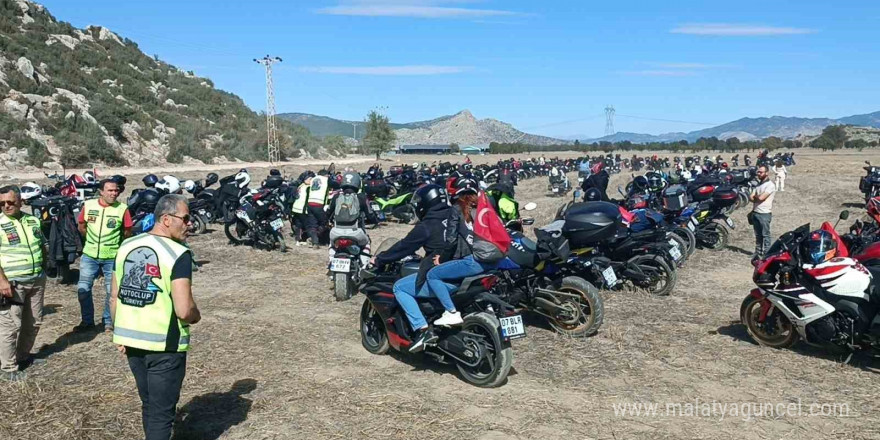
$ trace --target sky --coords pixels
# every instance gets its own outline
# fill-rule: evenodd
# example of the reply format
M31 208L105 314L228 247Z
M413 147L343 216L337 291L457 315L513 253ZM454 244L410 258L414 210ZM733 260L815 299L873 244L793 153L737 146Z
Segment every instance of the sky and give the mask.
M106 0L42 0L54 17L80 27L99 24L137 42L143 52L213 80L216 87L239 95L255 111L266 109L265 70L252 59L270 55L284 60L273 67L277 112L301 112L359 121L372 109L381 108L394 123L426 120L468 109L478 118L494 118L533 133L555 136L599 137L605 133L605 107L615 106L614 130L657 134L696 130L745 117L773 116L838 117L880 111L880 1L777 0L700 1L470 0L166 0L132 1Z

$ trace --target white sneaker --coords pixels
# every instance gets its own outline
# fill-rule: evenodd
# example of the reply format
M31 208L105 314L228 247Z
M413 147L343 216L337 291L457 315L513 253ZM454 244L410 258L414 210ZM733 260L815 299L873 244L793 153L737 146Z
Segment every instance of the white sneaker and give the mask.
M460 325L464 322L459 312L453 312L445 311L440 318L434 321L434 325L441 326L449 326Z

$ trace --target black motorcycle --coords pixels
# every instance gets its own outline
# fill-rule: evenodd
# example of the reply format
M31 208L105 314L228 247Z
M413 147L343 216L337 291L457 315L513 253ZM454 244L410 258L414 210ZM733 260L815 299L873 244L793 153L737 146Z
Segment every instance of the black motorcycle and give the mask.
M231 243L236 245L249 244L255 247L264 247L270 250L277 248L282 252L286 252L287 248L283 234L284 221L285 216L284 205L280 192L275 188L264 188L254 194L243 197L242 202L235 212L235 219L225 224L224 230L227 237Z
M869 161L865 161L866 166L862 168L866 171L866 175L860 178L859 185L859 189L864 195L866 203L875 197L880 196L880 168L871 165Z

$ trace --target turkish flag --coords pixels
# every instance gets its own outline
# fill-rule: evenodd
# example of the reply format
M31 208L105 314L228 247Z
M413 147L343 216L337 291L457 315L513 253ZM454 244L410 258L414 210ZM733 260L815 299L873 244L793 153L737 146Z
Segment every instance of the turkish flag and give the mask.
M479 193L477 207L477 213L474 225L474 233L481 238L492 243L500 249L503 253L507 252L510 246L511 239L503 223L484 192Z
M145 266L145 274L151 277L161 277L160 270L159 266L147 263Z

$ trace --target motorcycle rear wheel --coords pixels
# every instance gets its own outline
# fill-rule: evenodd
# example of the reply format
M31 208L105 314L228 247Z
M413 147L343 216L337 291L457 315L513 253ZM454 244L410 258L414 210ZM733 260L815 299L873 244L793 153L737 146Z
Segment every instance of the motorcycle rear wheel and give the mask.
M346 301L352 297L354 288L354 284L349 274L343 273L334 273L334 294L336 301Z
M501 324L497 318L487 313L478 313L465 316L462 331L470 332L480 336L479 340L472 340L466 343L473 345L472 350L482 350L486 351L485 359L473 368L456 361L457 368L464 380L478 387L490 388L500 386L506 379L513 362L513 352L510 343L502 341L499 329Z
M653 295L662 296L668 296L674 288L677 280L677 274L674 269L667 264L663 257L656 255L641 255L629 260L634 263L646 274L651 278L646 281L631 281L635 286L644 289Z
M671 231L680 237L684 238L687 242L687 257L692 256L696 249L696 238L693 232L689 229L685 227L676 227Z
M199 214L195 213L191 213L191 223L188 230L189 234L194 235L199 235L205 233L207 225L207 222L205 218Z
M239 219L235 219L234 221L225 223L224 230L225 234L229 240L234 245L240 245L245 244L248 239L247 235L249 227L245 222Z
M372 354L379 355L383 355L387 353L390 348L390 345L384 321L374 307L369 299L365 300L361 309L360 317L359 321L361 334L362 344L366 350Z
M748 333L759 345L775 348L788 348L795 344L799 338L799 334L787 317L778 310L772 309L768 314L767 319L774 320L770 323L762 323L758 322L761 310L761 299L755 298L749 295L743 301L740 312L741 321L745 326ZM767 329L768 325L772 325L773 329ZM779 334L771 334L770 330Z
M677 234L673 233L673 234L668 235L669 239L674 241L677 243L682 256L681 260L677 264L678 267L682 267L687 260L689 255L688 250L688 246L689 244L686 238L683 238Z
M707 236L708 240L702 240L701 244L708 249L715 251L721 250L727 247L729 239L729 232L725 226L715 221L710 221L703 229L703 234Z
M564 320L548 318L548 323L559 333L572 337L587 337L596 334L604 319L604 307L602 299L597 289L587 281L579 277L565 277L557 289L561 292L577 295L578 298L561 297L556 298L563 308L570 311L569 316Z

